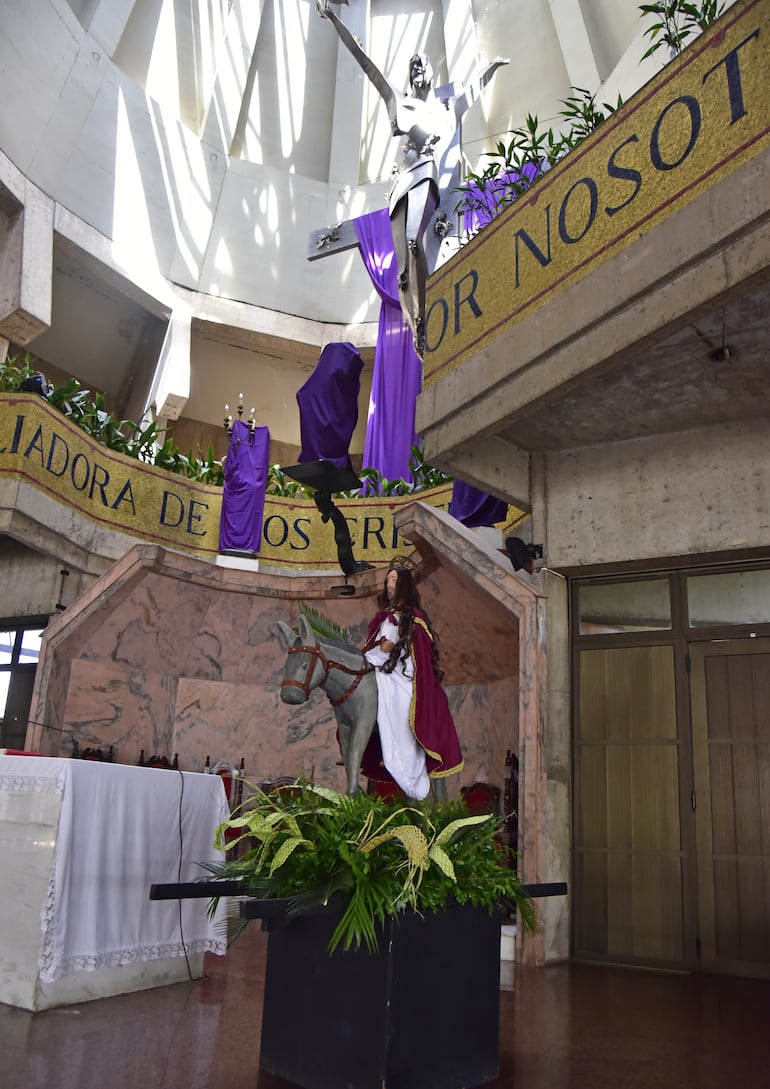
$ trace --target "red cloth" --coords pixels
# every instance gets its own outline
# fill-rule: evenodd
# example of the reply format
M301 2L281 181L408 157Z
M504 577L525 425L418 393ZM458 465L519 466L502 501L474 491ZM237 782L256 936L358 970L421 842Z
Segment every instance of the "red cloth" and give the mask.
M415 607L411 654L414 665L414 676L410 726L416 739L425 751L427 773L433 777L442 777L459 771L463 766L462 752L446 694L433 668L433 640L430 634L426 615ZM367 777L379 782L392 782L392 778L383 764L378 735L373 734L364 755L361 768ZM381 610L373 619L369 625L364 651L371 649L381 623L387 618L398 623L390 610Z

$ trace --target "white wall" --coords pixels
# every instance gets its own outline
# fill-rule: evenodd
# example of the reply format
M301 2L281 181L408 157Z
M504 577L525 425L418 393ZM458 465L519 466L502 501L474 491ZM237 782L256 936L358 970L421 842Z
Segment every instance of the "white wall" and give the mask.
M23 173L67 210L110 240L115 260L124 268L139 266L185 287L324 322L374 321L379 308L360 263L346 254L310 264L305 258L310 230L383 206L394 148L380 110L375 129L367 130L367 116L378 105L359 80L350 85L350 62L310 0L291 5L235 0L226 18L222 0L192 6L188 24L171 19L171 0L24 0L0 0L0 70L6 90L6 107L0 114L0 148ZM554 17L564 5L522 0L483 5L466 0L430 0L409 6L390 0L371 0L373 47L382 63L397 65L418 46L431 50L439 77L466 77L471 65L500 53L512 57L466 120L466 151L475 163L486 141L502 136L531 112L548 122L571 85ZM617 54L633 26L634 0L613 0L613 10L622 11L610 42L595 46L602 55ZM609 17L603 9L586 23L606 30ZM362 19L353 5L340 9L347 20ZM159 50L162 40L173 51L167 62ZM368 184L358 185L353 165Z

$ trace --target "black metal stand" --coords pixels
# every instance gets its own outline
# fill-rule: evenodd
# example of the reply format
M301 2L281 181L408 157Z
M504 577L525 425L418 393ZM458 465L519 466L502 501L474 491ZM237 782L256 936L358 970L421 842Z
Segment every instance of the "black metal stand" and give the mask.
M335 904L287 919L288 901L252 898L240 903L241 917L262 919L262 928L269 931L260 1050L260 1068L305 1089L464 1089L483 1084L497 1077L499 1062L500 910L493 913L467 905L452 905L424 916L408 911L387 919L380 929L378 950L327 951L345 905ZM211 880L196 883L151 885L150 899L239 895L239 881ZM568 889L565 882L524 886L528 896L564 895Z
M323 523L332 522L340 567L346 576L373 569L373 565L355 559L348 523L341 511L334 505L332 494L344 491L358 491L362 486L362 482L351 469L337 466L330 462L320 459L316 461L303 463L283 468L284 474L306 486L314 489L313 497L317 508L321 514ZM353 594L355 589L350 588L346 593Z

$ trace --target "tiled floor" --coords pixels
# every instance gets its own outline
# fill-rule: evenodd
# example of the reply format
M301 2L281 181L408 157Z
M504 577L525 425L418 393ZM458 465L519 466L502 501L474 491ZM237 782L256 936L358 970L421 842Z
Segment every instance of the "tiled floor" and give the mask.
M770 1088L770 983L714 977L694 977L576 965L560 965L538 970L516 968L514 989L501 992L501 1065L494 1089L752 1089ZM0 1005L0 1089L286 1089L286 1083L259 1071L259 1038L266 936L252 925L225 958L208 957L205 980L34 1014Z

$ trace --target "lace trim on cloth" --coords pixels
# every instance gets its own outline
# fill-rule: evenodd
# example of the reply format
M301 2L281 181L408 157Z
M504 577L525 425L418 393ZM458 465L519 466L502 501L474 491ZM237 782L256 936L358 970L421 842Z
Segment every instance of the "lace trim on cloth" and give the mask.
M213 937L191 940L183 944L179 942L147 946L115 951L110 953L74 955L64 959L57 965L52 964L51 950L41 957L40 968L40 979L45 982L51 982L65 975L80 971L92 971L105 968L124 966L141 962L162 960L192 955L209 952L219 955L224 955L228 949L226 939Z
M55 866L53 866L50 873L45 899L41 907L41 947L39 963L41 980L50 981L57 977L59 973L54 970L54 933L56 894L56 875Z
M29 776L23 775L0 775L0 791L10 793L36 793L63 794L63 775L54 775Z

